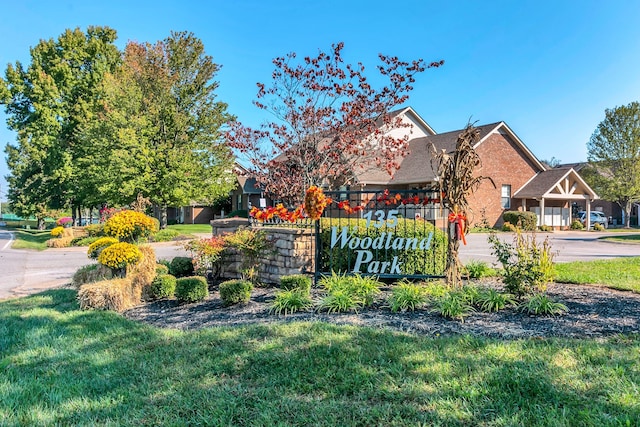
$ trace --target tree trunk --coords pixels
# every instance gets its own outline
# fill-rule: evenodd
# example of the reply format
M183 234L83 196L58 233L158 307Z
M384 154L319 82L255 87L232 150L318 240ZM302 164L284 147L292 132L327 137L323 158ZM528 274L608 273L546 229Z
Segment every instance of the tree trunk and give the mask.
M625 228L630 228L631 226L630 221L631 223L631 213L632 205L631 201L626 201L623 208L625 213Z
M163 204L161 208L160 229L165 229L167 226L168 221L167 218L167 206Z
M37 219L37 229L41 231L41 230L45 230L45 218L43 217L38 216Z

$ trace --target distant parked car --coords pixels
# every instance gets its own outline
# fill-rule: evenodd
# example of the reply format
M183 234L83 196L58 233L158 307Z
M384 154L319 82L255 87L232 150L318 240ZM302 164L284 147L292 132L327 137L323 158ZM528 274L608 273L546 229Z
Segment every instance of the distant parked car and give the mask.
M5 221L0 221L0 227L5 227L7 225Z
M608 226L608 220L606 216L602 212L596 211L590 211L590 223L592 228L595 224L599 224L606 229ZM578 217L582 224L586 227L586 211L582 211L578 213Z

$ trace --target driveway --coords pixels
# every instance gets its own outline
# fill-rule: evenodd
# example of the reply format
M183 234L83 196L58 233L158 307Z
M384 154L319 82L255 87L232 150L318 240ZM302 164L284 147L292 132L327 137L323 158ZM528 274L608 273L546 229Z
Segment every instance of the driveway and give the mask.
M0 286L0 299L26 295L68 284L77 268L94 262L86 257L86 248L72 248L48 249L44 251L16 250L10 248L12 236L10 232L0 230L0 269L1 273ZM590 232L537 233L537 241L542 242L548 235L553 250L557 252L556 262L564 262L580 260L584 261L631 256L640 256L640 245L617 243L599 240L600 237L612 235L620 236L624 233ZM485 261L490 264L496 263L495 257L491 254L492 250L487 240L489 234L469 234L467 238L467 245L460 246L460 257L463 263L473 260ZM158 259L170 259L174 257L188 255L179 242L152 243ZM513 241L513 233L501 233L497 235L503 240L509 242Z

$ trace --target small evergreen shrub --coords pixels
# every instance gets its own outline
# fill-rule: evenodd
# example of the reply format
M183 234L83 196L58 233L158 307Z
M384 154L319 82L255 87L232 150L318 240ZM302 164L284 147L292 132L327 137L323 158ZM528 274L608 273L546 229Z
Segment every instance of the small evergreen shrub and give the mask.
M149 289L149 294L152 299L170 298L174 296L176 291L177 280L174 276L167 274L160 274L153 280Z
M595 223L593 226L593 230L596 231L605 231L605 229L603 225L599 223Z
M547 232L553 232L553 227L548 225L541 225L539 228L540 231Z
M284 290L293 290L298 289L308 294L310 292L312 281L310 277L300 274L297 275L282 276L280 280L280 288Z
M156 275L169 274L169 267L166 265L159 262L156 265Z
M79 247L88 246L92 243L99 239L99 237L75 237L71 242L72 246Z
M514 225L524 230L529 231L535 231L537 227L537 216L534 212L524 211L505 211L502 217L504 221Z
M392 290L392 294L389 298L388 301L391 311L395 312L400 311L404 312L409 310L412 311L423 306L427 300L427 295L424 287L410 282L405 281L403 282L399 282Z
M570 228L573 230L583 230L584 228L584 226L579 219L574 219L571 224Z
M185 303L191 303L204 300L208 295L208 286L206 278L199 276L192 276L190 277L184 277L176 280L175 292L175 296L178 301Z
M169 265L169 273L173 275L178 278L191 276L194 272L194 268L193 266L192 259L188 257L174 257L171 261Z
M229 281L222 282L219 287L220 296L225 305L231 305L239 303L245 303L249 301L251 296L251 292L253 289L253 284L247 280L227 280Z
M283 314L285 315L294 313L298 311L307 309L313 306L313 303L309 295L309 292L298 288L292 288L294 289L284 290L276 293L274 302L271 308L271 311L278 315Z

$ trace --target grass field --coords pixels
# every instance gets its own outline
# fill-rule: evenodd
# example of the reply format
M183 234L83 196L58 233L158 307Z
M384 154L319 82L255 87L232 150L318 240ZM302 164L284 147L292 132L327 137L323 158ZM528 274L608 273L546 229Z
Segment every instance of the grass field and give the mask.
M178 224L174 225L170 225L166 228L177 230L185 234L196 234L204 233L211 234L212 230L211 225L207 224Z
M623 290L629 290L640 293L640 257L631 257L627 258L619 258L584 262L580 261L555 264L556 277L554 281L565 283L588 284L597 284L604 285L611 288Z
M46 249L46 241L51 238L50 231L25 230L19 229L15 229L10 231L14 234L14 241L12 245L12 249L28 249L41 251Z
M627 243L640 243L640 234L634 234L630 235L626 235L614 236L606 237L602 238L602 240L618 242Z
M467 337L423 337L359 327L338 326L319 323L284 323L279 325L205 329L198 331L162 330L127 320L112 312L78 311L73 290L56 290L24 298L0 302L0 426L98 425L140 426L171 425L247 425L388 426L399 425L458 426L633 426L640 420L640 336L619 336L600 341L569 339L498 340Z

